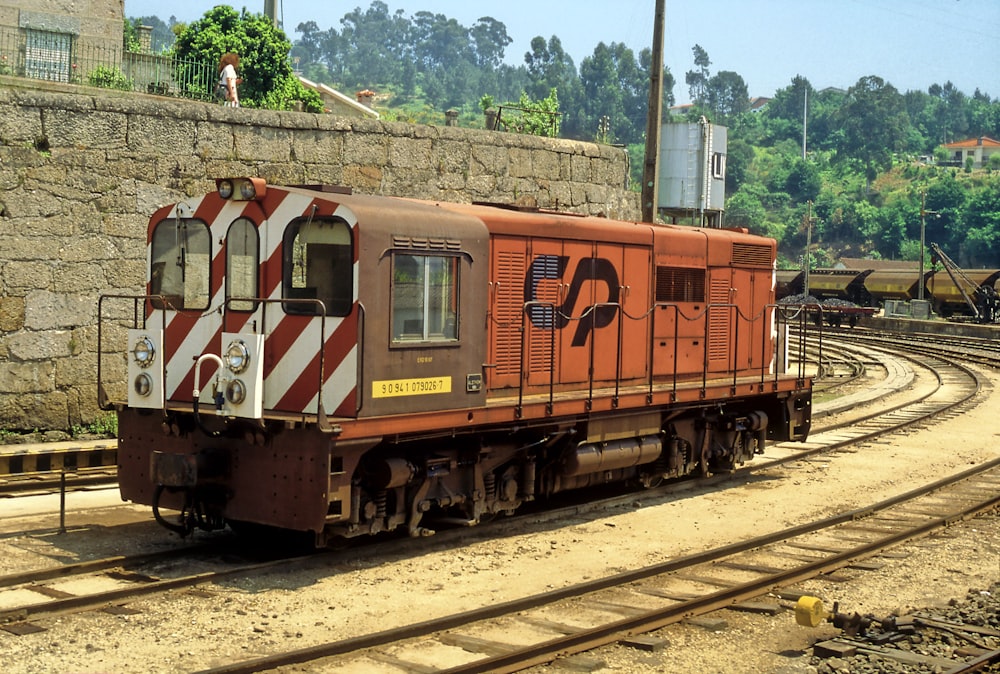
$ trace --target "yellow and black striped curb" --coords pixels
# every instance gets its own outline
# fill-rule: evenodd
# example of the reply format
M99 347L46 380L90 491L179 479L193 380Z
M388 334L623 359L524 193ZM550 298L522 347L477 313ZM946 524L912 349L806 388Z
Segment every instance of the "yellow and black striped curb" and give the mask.
M117 466L117 445L113 440L106 443L63 447L49 447L42 445L34 445L13 450L8 449L0 450L0 477L34 474L69 472L85 469Z

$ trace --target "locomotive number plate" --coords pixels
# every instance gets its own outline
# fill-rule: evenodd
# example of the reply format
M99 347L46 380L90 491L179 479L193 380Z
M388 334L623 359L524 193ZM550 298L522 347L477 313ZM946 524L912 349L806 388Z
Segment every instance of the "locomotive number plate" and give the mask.
M441 376L443 377L413 378L372 381L372 398L381 398L446 393L451 393L451 376Z

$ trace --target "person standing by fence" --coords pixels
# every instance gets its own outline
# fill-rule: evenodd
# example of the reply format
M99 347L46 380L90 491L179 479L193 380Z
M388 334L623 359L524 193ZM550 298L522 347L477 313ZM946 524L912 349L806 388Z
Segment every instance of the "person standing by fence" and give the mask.
M239 107L239 101L237 85L242 81L237 75L236 70L239 66L239 58L238 54L227 52L221 57L219 65L219 80L217 86L219 97L224 99L226 107Z

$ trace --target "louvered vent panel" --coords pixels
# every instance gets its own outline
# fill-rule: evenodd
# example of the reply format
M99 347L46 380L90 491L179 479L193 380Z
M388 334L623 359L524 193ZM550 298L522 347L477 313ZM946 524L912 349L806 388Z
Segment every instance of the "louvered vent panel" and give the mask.
M665 266L656 266L656 302L696 302L703 303L705 299L705 269L678 268Z
M529 328L529 348L528 369L529 373L549 373L553 365L553 332L555 328L556 311L559 304L559 293L558 284L550 280L559 278L559 257L552 255L537 256L531 268L533 276L530 283L536 290L536 301L550 303L542 306L534 306L529 309L530 323Z
M735 349L735 345L731 343L730 327L734 308L727 306L718 306L728 304L730 300L730 280L726 279L712 279L710 289L710 306L708 317L708 332L707 341L709 361L717 361L728 362L731 350Z
M771 247L765 245L741 243L733 243L732 260L735 265L772 267L772 260Z
M499 283L497 291L495 315L496 327L496 375L518 375L520 370L520 337L521 315L524 303L523 290L523 281L525 273L525 255L521 252L499 251L496 256L496 277Z

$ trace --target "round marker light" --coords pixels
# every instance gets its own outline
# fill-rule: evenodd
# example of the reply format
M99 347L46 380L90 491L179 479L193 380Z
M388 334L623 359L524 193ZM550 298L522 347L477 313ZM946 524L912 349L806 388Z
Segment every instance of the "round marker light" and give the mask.
M219 196L223 199L229 199L233 194L234 189L232 180L227 179L219 180L217 188Z
M250 352L246 345L243 341L236 340L231 343L227 349L225 359L228 369L235 374L239 374L243 372L248 368L250 360Z
M240 181L240 190L241 198L245 200L250 200L255 198L256 194L255 186L251 180Z
M147 368L152 364L155 358L155 349L152 340L147 336L142 336L134 345L132 353L137 364L142 368Z
M246 388L242 381L237 379L234 379L227 384L226 391L226 396L229 401L234 404L241 404L246 398Z
M141 373L134 379L134 391L140 396L145 397L149 395L152 389L152 378L146 373Z

